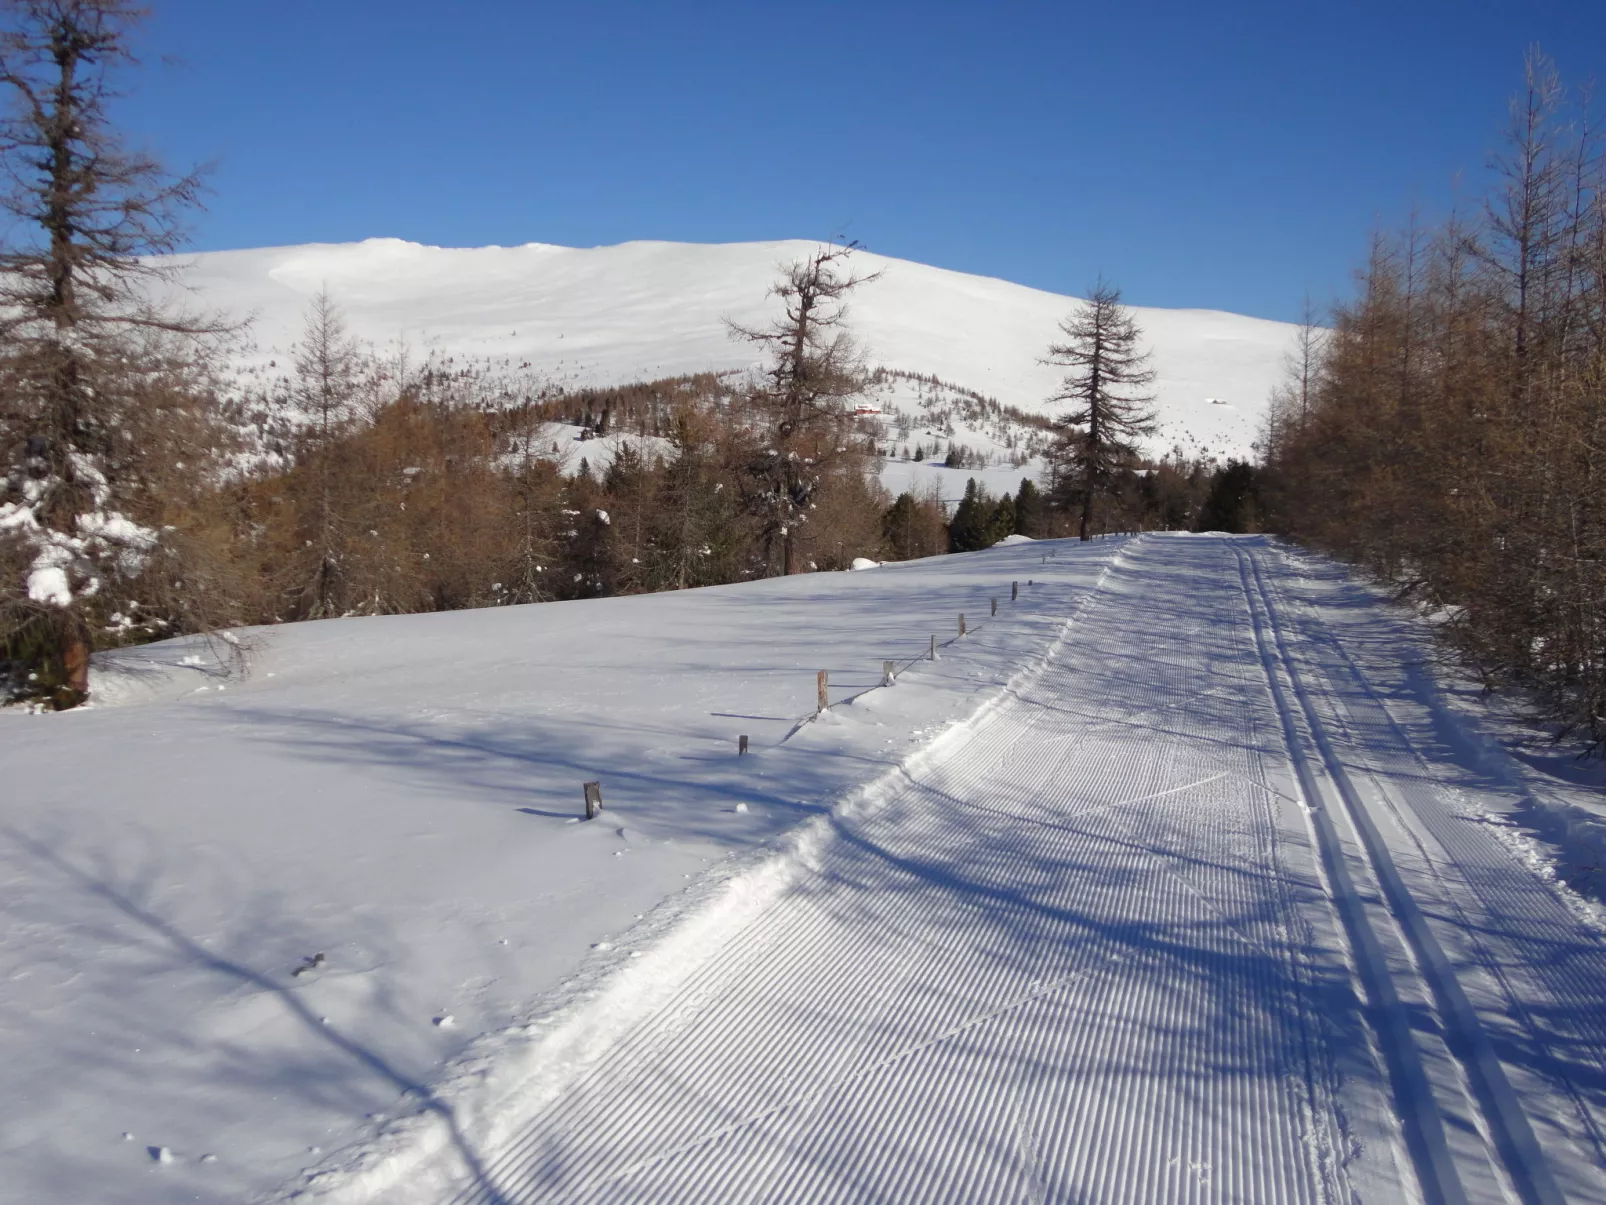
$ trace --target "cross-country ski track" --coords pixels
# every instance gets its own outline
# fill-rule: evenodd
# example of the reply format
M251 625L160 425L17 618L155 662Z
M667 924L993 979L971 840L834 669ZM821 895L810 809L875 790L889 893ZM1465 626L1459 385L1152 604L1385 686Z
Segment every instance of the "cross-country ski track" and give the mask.
M785 884L702 942L648 1006L599 1010L586 1055L483 1108L453 1141L308 1185L313 1196L445 1203L798 1201L1606 1202L1606 941L1587 912L1523 860L1478 803L1484 782L1396 620L1335 568L1262 539L1143 537L1105 545L1106 569L1069 609L1057 643L981 713L905 765L863 806L838 811L794 851Z

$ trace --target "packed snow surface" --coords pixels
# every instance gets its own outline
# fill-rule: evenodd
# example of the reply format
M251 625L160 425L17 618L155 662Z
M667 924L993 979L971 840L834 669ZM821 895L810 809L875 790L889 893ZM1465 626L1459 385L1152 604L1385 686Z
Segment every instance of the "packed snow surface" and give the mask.
M642 241L584 250L537 243L514 247L442 248L383 238L353 244L313 245L208 253L185 258L195 303L239 316L254 315L255 349L245 359L259 369L285 366L311 296L324 287L347 314L353 330L385 349L404 342L416 359L427 353L532 366L556 385L607 384L754 365L755 351L730 339L724 319L761 324L777 304L766 295L781 266L816 247L805 240L705 245ZM853 294L850 322L872 364L936 377L1024 409L1045 413L1061 373L1040 363L1075 299L1028 287L864 252L853 260L858 272L883 274ZM1188 455L1249 456L1271 389L1283 379L1295 327L1220 311L1138 308L1135 314L1153 351L1162 428L1152 447L1158 453L1179 445Z
M1443 704L1411 629L1338 569L1259 538L1153 536L1075 546L1043 540L954 557L676 594L443 615L333 621L238 635L254 672L230 676L228 650L176 641L99 662L100 707L54 717L0 716L4 906L0 1200L429 1202L988 1201L1584 1202L1606 1200L1606 942L1595 911L1559 884L1541 846L1516 824L1532 779ZM605 812L576 821L588 780L601 781ZM815 670L828 670L831 710L814 715Z

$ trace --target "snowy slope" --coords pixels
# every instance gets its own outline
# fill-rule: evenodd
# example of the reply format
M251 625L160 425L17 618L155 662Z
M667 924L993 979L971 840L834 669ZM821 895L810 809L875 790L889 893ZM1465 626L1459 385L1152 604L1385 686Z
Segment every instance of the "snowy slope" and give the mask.
M782 864L623 971L593 1009L491 1041L449 1094L458 1132L427 1116L297 1188L317 1200L429 1205L523 1202L913 1201L1597 1202L1606 1158L1606 939L1588 913L1534 872L1502 823L1500 791L1468 789L1465 767L1425 720L1434 692L1398 663L1403 630L1327 565L1288 558L1262 540L1147 538L1126 544L1068 611L1065 635L992 706L798 844Z
M1606 937L1597 912L1562 888L1520 821L1535 777L1445 710L1414 632L1337 567L1255 538L1151 536L1079 546L1032 541L961 556L669 594L457 613L327 621L242 633L255 672L226 677L205 644L180 640L97 658L95 706L59 715L0 714L0 1201L231 1202L259 1198L430 1205L551 1200L1600 1202L1606 1150ZM580 783L597 778L608 810L579 823ZM819 667L830 670L831 711L809 722ZM906 667L892 687L880 685L886 658Z
M302 623L240 634L253 662L249 678L226 677L206 644L184 639L96 657L93 705L62 715L0 714L0 1202L242 1202L393 1119L427 1110L444 1067L477 1036L544 1010L576 970L595 975L621 966L646 939L631 926L683 910L682 888L728 878L722 859L778 837L878 772L895 766L1043 650L1115 541L1054 566L1033 545L875 569L648 596L452 613ZM932 635L951 642L963 611L972 634L881 690L882 660L922 656ZM829 670L832 703L854 703L811 723L818 669ZM604 819L580 824L582 782L603 782ZM293 972L321 952L325 963L303 976ZM753 752L738 759L737 735L749 735Z
M558 384L614 383L752 364L751 350L729 340L722 319L756 322L767 312L766 291L779 265L814 246L802 241L710 245L640 242L584 250L540 244L470 249L431 248L392 238L361 242L209 253L187 258L187 279L205 306L256 318L251 363L285 362L309 296L326 286L361 335L382 346L401 338L415 351L531 363ZM935 376L1024 409L1041 410L1058 377L1038 362L1074 299L1010 283L865 253L858 266L885 274L854 297L851 318L873 364ZM1214 311L1137 309L1137 318L1154 350L1162 428L1155 452L1179 445L1190 455L1248 456L1270 391L1280 379L1294 329L1285 324Z

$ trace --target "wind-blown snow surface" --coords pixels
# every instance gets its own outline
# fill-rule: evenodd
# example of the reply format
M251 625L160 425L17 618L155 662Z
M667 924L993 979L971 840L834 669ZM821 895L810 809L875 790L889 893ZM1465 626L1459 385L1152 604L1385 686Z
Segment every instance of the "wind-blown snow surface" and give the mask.
M1339 570L1261 540L1154 536L1071 549L1040 541L903 565L631 599L291 626L260 634L252 679L223 681L195 645L154 646L100 669L96 687L130 704L50 717L2 716L4 926L0 1200L237 1201L280 1182L280 1196L354 1202L1025 1200L1571 1202L1606 1201L1606 942L1594 912L1557 885L1533 842L1514 827L1528 777L1443 708L1411 632ZM567 823L593 776L611 808L598 822ZM917 655L963 609L971 630L929 663ZM831 669L836 707L810 724L815 667ZM879 686L886 657L916 657L891 688Z
M702 245L642 241L584 250L541 244L471 249L431 248L393 238L359 242L209 253L188 257L187 277L201 304L238 315L255 314L256 364L285 363L311 295L324 287L346 312L354 331L381 345L404 339L415 351L528 363L562 385L606 384L753 365L753 350L729 339L724 318L756 324L770 312L766 295L778 266L814 249L805 241ZM1039 363L1074 299L1005 282L862 252L856 267L884 275L853 295L852 323L874 364L938 377L1022 408L1041 412L1060 375ZM1154 352L1162 430L1153 442L1157 453L1179 444L1189 455L1249 456L1271 390L1283 377L1295 327L1218 311L1138 308L1135 314Z

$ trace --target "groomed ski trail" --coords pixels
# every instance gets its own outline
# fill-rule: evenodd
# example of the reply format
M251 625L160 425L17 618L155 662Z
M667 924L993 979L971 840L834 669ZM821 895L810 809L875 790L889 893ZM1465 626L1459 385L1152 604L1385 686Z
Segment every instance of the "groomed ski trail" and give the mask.
M1277 575L1287 568L1263 540L1156 538L1132 541L1047 663L867 815L838 817L810 866L689 974L669 1001L615 1036L609 1053L522 1117L497 1117L499 1140L455 1193L424 1198L464 1205L541 1202L908 1201L1352 1202L1601 1200L1586 1174L1602 1090L1594 1017L1562 1023L1566 1008L1602 999L1606 951L1556 895L1508 851L1460 861L1446 840L1423 880L1399 843L1453 817L1375 822L1369 790L1398 810L1414 804L1390 775L1441 788L1448 782L1374 688L1335 688L1344 661L1313 608L1294 619ZM1520 1037L1491 1025L1491 989L1458 981L1467 942L1478 951L1472 970L1503 985ZM1519 933L1477 927L1510 900L1549 945L1524 951ZM1370 728L1335 716L1360 696ZM1392 732L1375 756L1351 744Z
M1420 979L1418 997L1432 1000L1417 1024L1416 1053L1452 1063L1437 1092L1438 1119L1428 1117L1416 1151L1428 1200L1514 1200L1529 1205L1606 1200L1606 942L1545 881L1519 864L1494 817L1480 810L1475 797L1491 787L1453 745L1465 735L1436 728L1432 693L1405 633L1370 597L1328 570L1326 591L1292 573L1282 552L1246 542L1237 548L1251 603L1277 649L1277 668L1291 685L1303 728L1319 753L1322 780L1313 817L1327 835L1329 855L1354 862L1373 902L1373 921L1396 946L1394 979ZM1444 1136L1455 1132L1464 1155L1449 1168L1420 1165L1445 1159ZM1416 1076L1408 1067L1395 1096L1415 1092ZM1323 617L1323 610L1344 617L1347 640ZM1293 706L1282 696L1288 726L1294 726ZM1481 1184L1475 1175L1486 1162L1492 1175ZM1337 814L1345 836L1336 833L1327 813ZM1483 1158L1467 1156L1479 1144Z

